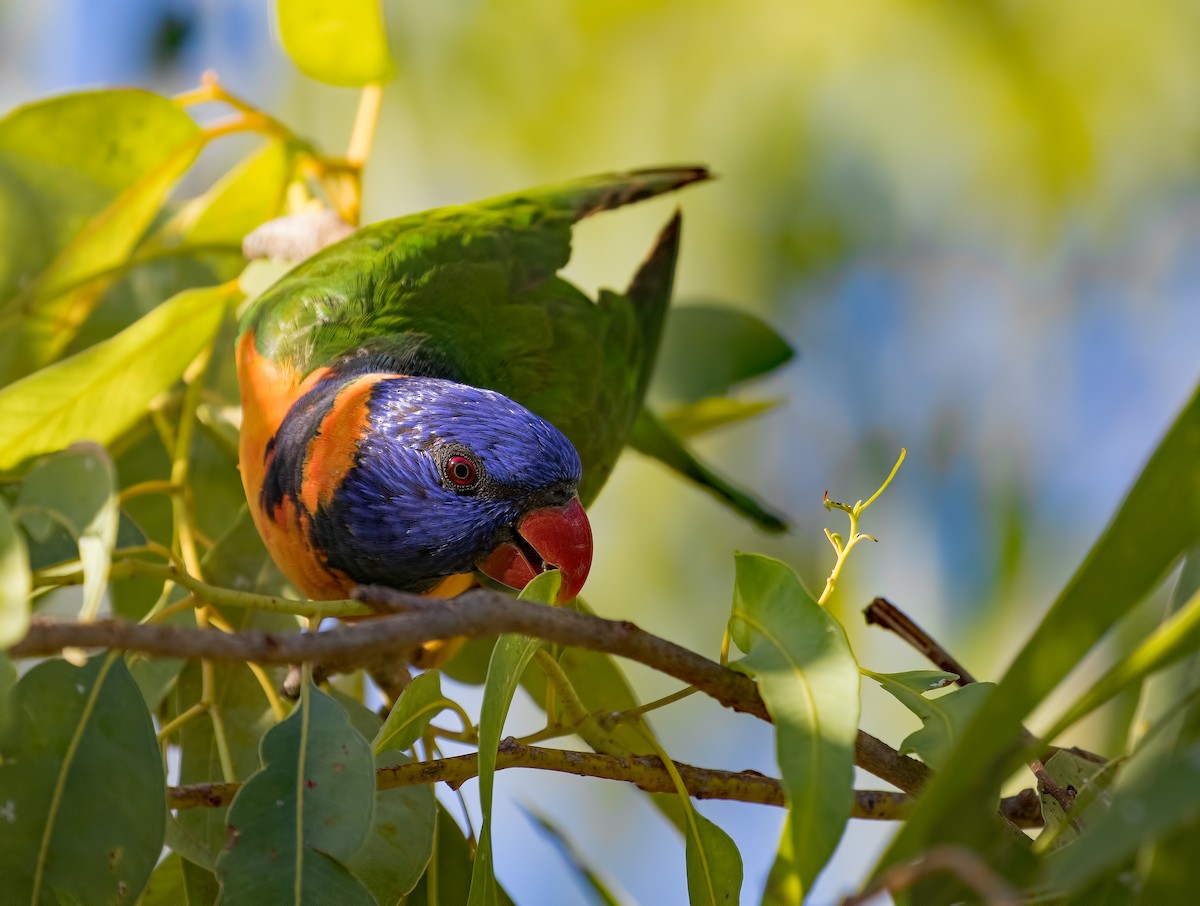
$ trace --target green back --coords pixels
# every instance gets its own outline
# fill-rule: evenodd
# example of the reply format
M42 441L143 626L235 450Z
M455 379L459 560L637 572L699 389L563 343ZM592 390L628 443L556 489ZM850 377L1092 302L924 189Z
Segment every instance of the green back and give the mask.
M678 168L607 175L418 214L365 227L292 269L252 305L242 321L242 331L253 328L258 353L291 364L304 375L343 356L412 348L412 335L424 335L446 372L467 383L500 391L555 424L575 445L585 466L581 497L590 503L610 473L644 398L671 292L678 241L678 218L670 224L625 294L602 291L595 302L556 275L570 257L571 226L584 216L665 192L708 177L702 168Z

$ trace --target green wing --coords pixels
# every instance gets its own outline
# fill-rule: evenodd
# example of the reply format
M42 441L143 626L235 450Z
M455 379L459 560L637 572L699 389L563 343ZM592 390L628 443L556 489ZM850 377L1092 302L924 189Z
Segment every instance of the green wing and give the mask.
M708 177L703 168L670 168L607 175L508 195L469 205L445 208L369 226L297 266L254 303L243 320L242 330L254 329L257 352L292 366L302 375L351 354L405 355L419 337L425 352L461 381L501 391L555 424L575 445L584 464L583 500L589 503L605 481L625 443L644 396L672 287L679 235L678 216L669 223L625 294L602 291L595 302L556 274L569 261L571 226L583 217L667 192Z

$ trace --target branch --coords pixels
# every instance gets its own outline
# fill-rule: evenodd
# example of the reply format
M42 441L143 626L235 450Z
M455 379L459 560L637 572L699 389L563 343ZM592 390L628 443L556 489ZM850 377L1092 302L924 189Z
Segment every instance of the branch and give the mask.
M489 637L504 633L518 633L576 647L605 652L631 659L696 687L726 707L770 722L770 717L753 680L674 643L648 633L626 621L612 621L568 609L518 601L502 593L478 588L446 602L371 586L361 590L361 597L381 609L409 611L313 634L285 634L246 630L230 634L166 625L145 625L110 619L88 623L35 620L26 638L9 651L15 657L46 655L71 647L134 650L153 656L254 662L265 664L316 662L327 668L353 669L385 651L409 650L425 642L458 637ZM876 738L860 731L856 746L856 764L911 795L919 791L931 774L926 765L899 753Z
M957 682L960 686L977 682L965 667L917 624L901 610L885 598L876 597L864 611L866 623L878 625L896 634L942 671L959 676Z
M657 756L619 757L595 753L562 750L523 745L508 737L500 743L496 769L528 768L631 783L649 793L671 793L675 791L668 771ZM690 795L698 799L720 799L784 807L785 797L780 781L752 770L733 772L698 767L674 762ZM454 790L478 775L478 754L466 755L376 769L376 787L381 790L444 782ZM871 820L903 820L912 800L905 794L887 791L856 790L852 818ZM167 788L170 809L227 806L241 785L237 783L203 783ZM1002 809L1012 822L1024 827L1041 826L1039 799L1031 789L1020 794L1003 800Z

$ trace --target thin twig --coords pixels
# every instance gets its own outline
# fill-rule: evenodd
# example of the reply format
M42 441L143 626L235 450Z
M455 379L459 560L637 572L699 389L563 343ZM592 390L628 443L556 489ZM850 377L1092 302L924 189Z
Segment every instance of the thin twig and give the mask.
M954 875L982 899L987 906L1017 906L1019 899L1017 891L1005 880L994 872L979 856L964 847L947 845L930 849L917 861L892 867L859 894L843 899L841 906L861 906L880 893L907 890L930 875L948 873Z
M885 598L876 597L864 611L865 620L868 625L878 625L896 634L941 670L958 675L957 683L960 687L977 681L964 666L906 614Z
M696 687L726 707L770 722L770 717L753 680L689 650L644 631L629 622L608 620L574 611L518 601L502 593L478 588L432 608L419 596L373 587L359 591L363 599L386 599L393 610L406 606L411 611L308 635L245 630L231 634L167 625L139 625L117 620L103 620L86 624L35 619L26 638L9 651L14 658L49 654L67 647L124 649L162 657L194 657L273 664L316 662L342 670L352 669L384 651L408 650L427 641L463 636L475 638L514 632L629 658ZM927 767L861 730L856 745L856 764L911 795L919 791L931 775Z
M1063 787L1054 780L1048 773L1041 759L1035 759L1028 764L1038 783L1038 789L1054 798L1065 813L1069 814L1075 802L1076 796L1076 790L1072 787Z

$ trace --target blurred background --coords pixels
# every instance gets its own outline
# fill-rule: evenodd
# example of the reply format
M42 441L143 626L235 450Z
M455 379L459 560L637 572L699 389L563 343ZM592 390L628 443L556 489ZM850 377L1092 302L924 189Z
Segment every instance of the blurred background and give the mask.
M686 212L677 300L734 304L767 318L800 352L797 360L750 395L781 400L771 413L701 441L702 452L792 518L792 532L768 538L653 464L629 453L593 510L598 555L586 596L593 607L715 657L731 599L734 549L776 554L819 592L833 558L821 529L846 530L821 504L823 491L849 502L873 492L904 445L909 459L863 525L881 543L856 550L832 606L844 618L859 660L876 671L925 667L897 642L863 626L857 612L878 594L902 606L983 678L997 678L1095 538L1200 374L1200 6L1188 0L927 3L697 0L448 0L386 3L397 79L388 86L377 145L366 174L365 221L588 173L664 163L707 163L721 178L675 198L585 222L569 274L586 287L623 286L676 203ZM331 151L346 147L357 94L316 84L296 72L278 44L268 0L50 0L0 3L0 108L85 85L142 85L167 94L194 86L204 69ZM561 858L517 806L554 818L634 902L686 903L682 840L636 792L600 782L505 771L498 779L497 873L519 904L586 903ZM654 717L675 758L697 765L776 772L769 729L694 697ZM765 807L704 802L700 808L735 837L746 863L745 901L757 901L776 848L782 813ZM831 904L861 880L885 841L888 827L854 822L811 902ZM873 688L864 688L864 728L896 745L917 721ZM1105 753L1132 703L1119 701L1072 741ZM183 189L194 191L247 151L243 137L209 150ZM674 691L676 683L631 667L645 699ZM534 730L534 710L514 710L511 731ZM1119 642L1095 654L1093 669L1120 655ZM1154 619L1154 600L1129 619Z

